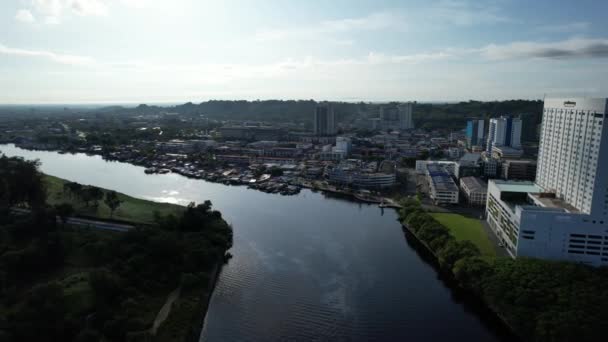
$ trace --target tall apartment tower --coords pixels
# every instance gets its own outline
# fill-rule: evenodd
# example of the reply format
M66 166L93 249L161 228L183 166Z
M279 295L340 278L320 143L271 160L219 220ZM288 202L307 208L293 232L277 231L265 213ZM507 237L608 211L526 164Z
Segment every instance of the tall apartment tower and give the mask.
M412 117L413 103L407 102L408 103L394 104L394 103L382 106L380 109L380 125L382 129L391 129L406 130L414 128Z
M313 125L314 127L314 134L318 136L323 136L332 135L336 134L336 130L335 117L333 109L330 104L320 104L315 108Z
M486 148L487 152L491 153L494 146L508 146L517 149L521 148L521 144L522 122L520 118L503 117L490 119L489 125L487 145Z
M410 129L414 129L413 121L412 116L413 109L413 105L411 102L407 102L400 105L399 106L399 128L403 130Z
M553 98L545 99L541 129L536 183L548 191L554 191L557 197L562 199L583 213L596 217L608 218L608 129L605 124L608 105L608 99L574 98L570 99Z
M485 121L482 119L471 119L467 121L466 132L467 144L469 148L473 146L483 146L485 142Z

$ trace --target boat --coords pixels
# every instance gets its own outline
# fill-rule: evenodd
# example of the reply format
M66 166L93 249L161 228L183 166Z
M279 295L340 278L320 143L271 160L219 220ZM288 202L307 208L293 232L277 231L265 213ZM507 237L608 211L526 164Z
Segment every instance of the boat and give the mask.
M263 174L263 175L259 177L258 182L264 182L270 179L271 177L271 175L269 174Z

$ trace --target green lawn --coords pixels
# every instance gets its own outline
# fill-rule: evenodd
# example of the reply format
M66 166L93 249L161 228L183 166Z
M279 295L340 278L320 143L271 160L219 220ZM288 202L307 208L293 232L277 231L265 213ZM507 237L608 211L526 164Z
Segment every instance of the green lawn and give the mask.
M129 221L139 223L153 223L154 219L154 212L156 211L163 215L173 214L177 215L184 210L183 206L165 203L159 203L135 198L119 193L119 198L123 201L120 206L115 212L113 218L120 220ZM44 178L47 185L47 202L52 205L63 203L70 203L75 209L78 214L88 215L103 218L110 218L110 209L101 200L97 208L91 207L86 207L82 201L63 192L63 186L67 181L53 176L45 175ZM104 192L108 190L102 189Z
M495 256L496 254L495 250L485 232L479 219L468 218L458 214L438 213L429 214L447 228L448 228L454 237L458 240L468 240L474 243L480 250L483 256Z

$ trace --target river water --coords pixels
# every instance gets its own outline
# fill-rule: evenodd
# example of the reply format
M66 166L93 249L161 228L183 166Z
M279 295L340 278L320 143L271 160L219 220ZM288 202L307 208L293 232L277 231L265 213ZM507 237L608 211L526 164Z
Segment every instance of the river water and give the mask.
M159 201L186 204L191 201L200 202L209 199L234 229L233 257L223 269L212 297L201 335L201 341L374 341L489 341L506 340L496 325L486 320L474 306L461 299L440 277L432 265L424 261L411 243L407 241L393 210L382 210L375 205L361 204L305 190L298 195L288 197L237 187L186 178L175 174L159 175L145 175L142 167L116 162L107 162L96 156L61 154L54 152L28 151L9 145L0 145L0 150L7 155L41 160L44 173L78 182L115 190L136 197Z

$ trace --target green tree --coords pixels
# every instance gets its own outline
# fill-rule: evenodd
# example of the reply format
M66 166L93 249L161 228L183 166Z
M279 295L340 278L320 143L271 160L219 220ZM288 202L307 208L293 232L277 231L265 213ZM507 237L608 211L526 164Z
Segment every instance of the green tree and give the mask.
M274 177L278 177L283 175L283 171L278 167L274 166L272 167L271 167L269 171L270 175Z
M55 206L55 209L63 224L65 226L69 217L74 214L74 209L72 205L68 203L63 203Z
M457 241L453 240L448 242L444 248L438 252L438 256L442 265L451 270L456 262L461 259L468 257L472 257L480 255L479 249L470 241Z
M116 191L108 191L107 193L106 191L104 203L108 206L111 212L110 218L114 216L113 215L116 209L121 205L122 201L120 200Z

